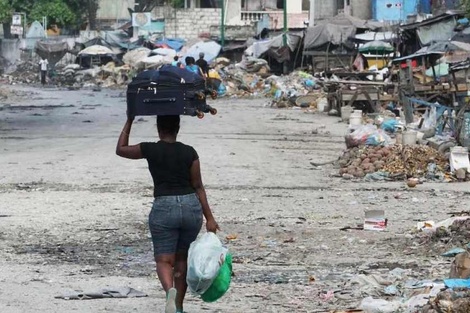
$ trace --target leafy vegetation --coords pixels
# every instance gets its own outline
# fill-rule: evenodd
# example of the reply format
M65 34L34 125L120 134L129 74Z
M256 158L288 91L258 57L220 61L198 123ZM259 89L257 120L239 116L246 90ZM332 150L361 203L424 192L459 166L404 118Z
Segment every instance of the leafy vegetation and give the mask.
M12 16L14 12L25 13L28 18L28 22L35 20L41 21L44 16L47 17L48 25L55 24L61 28L78 29L85 23L89 22L90 28L95 29L97 12L99 7L99 0L0 0L0 23L4 24L5 35L8 37L8 31Z

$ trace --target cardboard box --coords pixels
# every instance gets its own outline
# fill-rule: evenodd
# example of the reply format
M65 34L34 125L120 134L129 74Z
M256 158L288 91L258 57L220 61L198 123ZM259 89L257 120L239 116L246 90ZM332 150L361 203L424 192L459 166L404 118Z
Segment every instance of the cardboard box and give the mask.
M385 214L384 210L370 210L365 212L364 230L378 231L382 231L386 230L387 223L387 219L385 218Z

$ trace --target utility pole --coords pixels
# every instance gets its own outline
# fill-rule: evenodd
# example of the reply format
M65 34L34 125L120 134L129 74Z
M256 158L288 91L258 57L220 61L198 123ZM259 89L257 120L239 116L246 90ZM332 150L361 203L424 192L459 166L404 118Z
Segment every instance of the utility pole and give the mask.
M315 0L310 0L309 18L309 27L314 27L315 19Z
M283 4L284 12L283 16L284 24L283 45L286 46L287 46L287 35L288 29L287 12L287 0L283 0Z
M224 48L225 44L225 0L221 0L221 27L220 31L221 43L222 48Z

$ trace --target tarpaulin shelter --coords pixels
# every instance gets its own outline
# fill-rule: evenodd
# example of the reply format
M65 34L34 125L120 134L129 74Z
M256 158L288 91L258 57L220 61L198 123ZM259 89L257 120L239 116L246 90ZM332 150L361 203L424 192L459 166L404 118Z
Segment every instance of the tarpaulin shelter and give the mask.
M287 47L290 49L285 49L283 42L283 35L279 35L270 39L266 40L255 41L253 44L246 49L245 54L253 57L258 58L266 54L274 58L277 62L281 63L285 61L290 59L290 54L289 50L293 52L297 49L300 43L304 33L296 32L298 33L290 32L286 34L287 38Z
M121 49L122 50L133 50L140 47L144 44L144 40L139 38L139 40L132 42L131 43L131 39L127 33L123 31L109 31L105 33L105 41L112 47L116 47Z
M47 59L50 64L56 64L59 60L63 58L68 51L69 48L67 42L61 42L41 41L37 41L35 45L35 52L43 59Z
M221 50L221 45L220 45L214 41L199 41L188 49L185 54L185 58L189 56L195 58L196 60L199 59L199 55L200 53L204 53L205 57L203 58L208 62L210 62L216 58L219 54Z
M358 33L362 33L366 31L381 31L383 27L383 23L362 20L345 14L340 14L330 19L325 21L315 26L307 28L304 39L304 48L302 62L303 65L305 57L311 57L314 70L324 70L328 69L334 64L335 67L341 66L345 67L349 65L355 55L354 48L355 50L354 38ZM330 58L331 53L334 57Z
M80 64L81 67L89 68L95 66L103 65L115 60L116 59L116 55L112 50L107 47L98 45L95 45L88 47L78 53L78 55L76 63Z
M470 57L470 44L461 42L453 41L443 41L434 43L429 46L424 47L420 49L414 53L406 56L394 59L393 62L400 62L405 61L409 59L415 59L434 55L436 59L446 55L446 54L450 54L453 56L446 56L449 63L461 62L457 60L460 59L465 58L465 56Z
M368 30L377 31L384 27L382 23L370 21L366 21L347 15L341 14L315 26L307 28L304 41L304 50L318 49L329 45L337 46L344 45L353 48L353 44L351 40L359 30Z
M449 41L458 33L454 30L457 24L457 20L465 14L461 11L448 11L444 13L420 22L401 25L402 48L400 52L404 56L415 53L418 50L423 47L428 46L435 42Z
M470 43L470 28L465 28L465 29L453 36L451 40L453 41L457 41L461 42Z
M159 48L167 48L172 49L178 52L183 48L184 44L185 41L181 39L170 39L166 38L168 39L164 39L153 42L151 42L152 46L154 49Z
M28 50L32 50L35 48L36 44L37 41L46 38L46 33L42 25L42 24L37 21L34 21L29 28L26 34L26 41L25 39L26 45L26 49Z
M112 47L104 38L100 37L96 37L84 43L83 44L83 49L84 49L91 46L97 45L106 47L111 49Z

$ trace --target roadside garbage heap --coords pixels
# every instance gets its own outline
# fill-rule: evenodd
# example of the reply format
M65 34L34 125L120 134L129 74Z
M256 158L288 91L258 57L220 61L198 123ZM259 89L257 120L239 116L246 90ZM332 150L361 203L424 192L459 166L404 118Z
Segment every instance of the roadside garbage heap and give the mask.
M344 178L364 178L373 180L375 176L386 180L402 180L406 178L419 178L434 181L444 181L448 179L447 173L449 168L449 162L441 153L429 146L405 146L401 145L375 146L365 146L355 147L348 150L343 154L339 161L340 168L339 173Z
M443 279L446 289L439 292L435 297L431 297L426 305L425 304L420 312L431 313L457 313L470 312L470 245L468 241L470 237L470 217L467 212L462 215L458 215L437 223L428 220L422 228L422 233L431 237L431 243L435 245L436 242L443 243L453 248L441 254L441 257L454 258L451 267L448 279Z
M395 268L387 273L370 273L357 275L350 280L348 287L353 290L355 294L359 293L362 297L357 310L347 311L332 311L338 312L391 313L465 313L470 312L470 247L468 240L470 233L470 215L452 217L437 223L431 221L421 222L417 225L417 232L411 239L423 250L423 253L431 254L435 259L434 250L437 246L440 251L440 258L454 258L449 268L433 268L417 270L410 268ZM422 275L441 276L437 279L422 279ZM445 238L449 239L445 243L441 242ZM417 239L425 242L416 243Z
M118 66L113 62L110 62L103 66L86 69L80 69L78 65L74 64L69 65L62 69L57 75L55 84L76 87L84 87L88 85L109 88L114 86L118 87L128 85L130 74L132 70L128 65Z
M433 122L432 112L427 112L422 118L416 117L418 122L406 125L401 122L401 118L389 110L385 110L381 113L365 114L361 111L343 107L341 112L343 121L349 121L348 132L345 136L345 143L348 150L341 156L338 162L340 167L339 174L345 179L363 178L367 181L402 180L409 179L408 186L413 188L418 183L426 181L441 182L470 181L468 170L470 166L467 149L460 147L455 147L455 142L446 135L436 135L436 128L437 124ZM422 124L426 131L414 131L415 124ZM452 146L449 151L443 149ZM416 184L409 181L415 180Z
M29 61L27 62L22 62L17 65L15 70L11 73L2 75L4 79L8 80L8 84L29 84L39 82L40 78L39 65Z
M247 57L248 58L237 64L231 64L229 59L223 58L217 58L210 66L214 69L209 74L210 78L220 79L224 86L223 92L219 92L219 94L234 98L266 97L272 99L271 105L279 108L294 107L294 106L307 108L309 107L316 108L318 99L326 99L326 95L322 91L319 79L303 71L295 71L288 75L277 76L270 73L270 69L266 60ZM308 96L312 96L307 100L301 101L297 101L298 97Z

